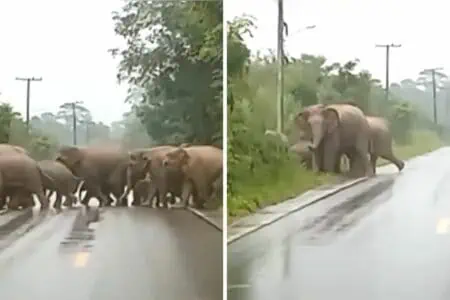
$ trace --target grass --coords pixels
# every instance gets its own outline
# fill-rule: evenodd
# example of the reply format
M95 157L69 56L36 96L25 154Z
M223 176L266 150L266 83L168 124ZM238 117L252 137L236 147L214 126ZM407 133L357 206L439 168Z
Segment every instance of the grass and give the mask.
M311 171L306 170L298 165L298 161L290 161L284 166L278 169L283 171L271 176L265 174L247 179L243 182L233 183L233 188L239 192L228 196L228 224L239 218L250 214L264 207L276 204L299 195L311 189L324 184L332 182L336 177L329 175L319 175ZM394 152L399 158L405 160L435 150L443 145L437 134L427 131L417 131L413 133L413 142L409 145L394 145ZM384 165L390 163L380 158L378 165Z

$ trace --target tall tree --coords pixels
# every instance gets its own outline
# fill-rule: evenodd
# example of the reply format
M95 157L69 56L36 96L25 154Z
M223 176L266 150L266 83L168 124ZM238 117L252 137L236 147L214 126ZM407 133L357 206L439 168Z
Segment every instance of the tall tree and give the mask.
M122 9L114 14L115 32L127 41L127 47L123 49L112 49L112 54L120 56L118 79L129 83L133 88L137 87L143 91L140 95L136 95L135 90L129 92L134 94L133 99L139 98L136 112L151 137L160 142L178 143L183 141L206 143L221 141L222 123L222 20L223 11L222 1L160 1L126 0Z

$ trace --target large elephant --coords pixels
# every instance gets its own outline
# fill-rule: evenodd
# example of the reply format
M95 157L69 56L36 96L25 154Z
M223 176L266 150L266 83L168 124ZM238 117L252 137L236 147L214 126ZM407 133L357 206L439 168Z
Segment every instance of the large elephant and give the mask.
M183 175L183 181L181 199L186 208L188 205L189 196L195 193L194 203L200 208L204 206L205 202L209 201L213 195L214 191L213 183L221 176L223 167L223 150L212 146L201 145L203 146L197 146L179 147L167 153L163 163L164 168L167 170L181 171Z
M372 168L374 173L376 172L376 163L379 156L395 164L400 172L404 168L405 164L402 160L398 159L394 154L392 144L393 140L391 132L389 128L388 121L383 118L379 117L371 116L366 116L369 125L370 131L371 146L370 153L370 159Z
M96 197L99 201L101 206L107 205L112 202L109 196L109 192L116 196L121 195L125 186L126 178L126 169L128 161L128 155L120 149L112 147L94 146L96 147L86 147L64 146L59 151L57 155L56 160L64 164L76 176L84 180L84 185L89 196L84 198L82 202L84 205L88 205L88 201L91 196Z
M71 206L77 202L77 198L74 194L78 186L79 178L73 175L71 171L62 163L54 160L44 160L38 162L39 167L50 177L54 180L54 186L47 186L44 184L45 189L56 193L56 200L54 204L54 208L61 209L61 204L62 196L66 197L65 206Z
M43 186L51 186L55 184L51 177L44 173L35 160L26 155L18 153L12 153L7 155L0 155L0 194L4 195L4 193L11 189L23 189L23 194L36 194L43 210L49 208L49 201L45 195Z
M305 109L296 116L296 123L298 127L305 128L303 135L304 139L313 141L309 148L314 152L314 158L316 162L318 170L329 172L334 172L339 168L340 162L340 158L343 154L347 155L350 159L351 172L358 176L373 176L373 170L370 165L368 156L369 152L370 130L368 122L362 110L353 105L347 104L320 105L320 104Z
M120 198L122 201L126 198L128 194L135 186L138 181L145 178L149 175L151 182L150 189L146 200L149 201L149 205L153 207L153 200L156 196L156 208L162 205L168 208L167 195L170 192L173 197L181 194L182 174L176 170L167 170L162 167L162 163L167 153L177 148L173 146L158 146L152 148L136 149L129 152L129 164L127 170L127 182L125 191ZM139 197L135 194L133 205L140 205Z

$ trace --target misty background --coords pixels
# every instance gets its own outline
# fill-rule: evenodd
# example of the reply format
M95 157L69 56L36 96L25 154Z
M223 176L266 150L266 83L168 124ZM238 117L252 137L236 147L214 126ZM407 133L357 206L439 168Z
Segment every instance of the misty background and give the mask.
M185 2L126 0L72 1L40 0L1 1L0 11L0 141L21 145L29 149L35 158L47 158L61 145L120 144L126 148L141 147L159 144L199 143L208 144L221 144L222 124L222 2ZM30 122L28 127L26 120L26 81L15 80L19 78L42 78L42 81L31 81Z

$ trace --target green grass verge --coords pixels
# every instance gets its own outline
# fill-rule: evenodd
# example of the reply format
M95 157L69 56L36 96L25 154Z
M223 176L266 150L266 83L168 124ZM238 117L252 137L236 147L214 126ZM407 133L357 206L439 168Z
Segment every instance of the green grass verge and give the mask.
M297 161L291 161L279 167L280 172L276 175L269 176L269 172L250 178L244 182L234 183L233 188L238 191L237 195L229 195L227 200L228 208L228 224L239 218L247 215L261 208L281 202L299 195L315 187L332 182L337 179L331 175L319 175L313 172L300 167ZM405 160L434 150L444 145L436 134L428 131L418 131L413 133L413 142L409 145L394 145L394 152L399 158ZM383 165L388 163L387 161L380 159L377 165Z

